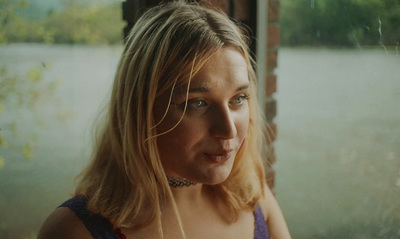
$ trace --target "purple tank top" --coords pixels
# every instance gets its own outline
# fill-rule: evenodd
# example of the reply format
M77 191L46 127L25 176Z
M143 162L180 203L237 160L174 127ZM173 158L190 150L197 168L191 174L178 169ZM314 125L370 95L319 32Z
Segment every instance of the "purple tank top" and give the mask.
M118 230L114 231L112 226L108 220L97 214L93 214L87 210L87 199L83 196L76 196L63 203L60 207L66 207L73 211L83 223L94 239L125 239L125 236ZM268 231L266 223L260 207L257 207L255 211L254 210L255 224L254 239L269 239Z

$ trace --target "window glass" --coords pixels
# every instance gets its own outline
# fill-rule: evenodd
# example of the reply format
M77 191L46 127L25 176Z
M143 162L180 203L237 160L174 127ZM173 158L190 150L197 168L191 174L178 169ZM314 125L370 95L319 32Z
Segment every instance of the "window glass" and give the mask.
M279 112L276 120L278 127L278 138L276 144L277 163L276 194L284 213L293 238L400 238L400 90L400 54L399 50L400 34L400 1L356 0L281 0L281 34L282 46L279 50L277 103Z
M93 123L106 104L107 98L122 48L122 31L125 24L122 20L121 1L110 0L98 1L52 1L34 0L27 1L2 0L0 4L0 164L0 238L36 238L37 231L49 213L72 195L74 188L73 179L88 161L91 149Z

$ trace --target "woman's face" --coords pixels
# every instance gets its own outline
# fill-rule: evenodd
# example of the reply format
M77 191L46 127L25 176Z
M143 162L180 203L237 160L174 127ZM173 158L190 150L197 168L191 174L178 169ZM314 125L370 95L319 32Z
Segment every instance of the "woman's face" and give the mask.
M174 90L170 107L165 117L157 128L157 133L162 133L174 127L181 118L181 122L171 131L158 137L157 142L161 160L167 176L184 177L194 182L213 185L223 182L230 175L235 157L245 138L249 123L249 109L248 105L249 89L249 82L246 62L241 54L233 48L223 48L215 52L212 56L192 79L189 89L186 111L184 115L187 85ZM161 120L168 105L169 92L156 100L154 111L156 123Z

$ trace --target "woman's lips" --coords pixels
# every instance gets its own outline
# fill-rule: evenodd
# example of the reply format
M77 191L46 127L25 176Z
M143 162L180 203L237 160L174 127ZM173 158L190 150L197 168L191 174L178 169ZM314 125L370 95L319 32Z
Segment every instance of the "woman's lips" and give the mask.
M226 161L231 157L233 150L222 150L224 151L220 151L211 153L205 153L205 154L210 161L217 163L222 163Z

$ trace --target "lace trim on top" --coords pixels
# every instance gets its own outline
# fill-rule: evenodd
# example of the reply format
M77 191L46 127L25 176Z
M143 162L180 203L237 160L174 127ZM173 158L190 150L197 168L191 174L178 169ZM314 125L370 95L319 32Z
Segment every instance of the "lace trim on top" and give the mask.
M255 224L254 239L269 239L268 229L267 226L264 216L260 207L258 205L255 211L254 210Z

